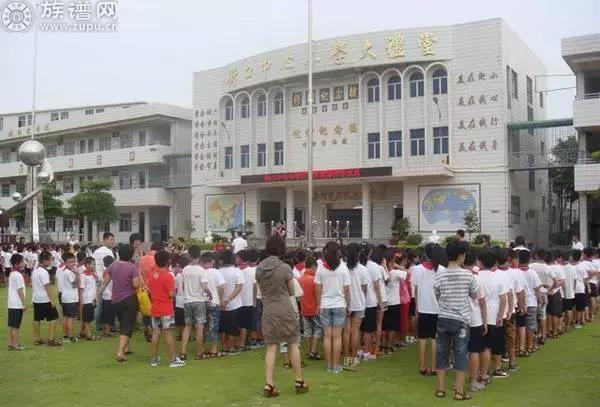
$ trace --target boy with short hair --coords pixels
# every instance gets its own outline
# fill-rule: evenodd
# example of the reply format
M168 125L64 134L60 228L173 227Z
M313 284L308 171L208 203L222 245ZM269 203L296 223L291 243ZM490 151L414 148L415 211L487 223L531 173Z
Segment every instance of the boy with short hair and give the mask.
M250 263L250 252L246 250L241 250L237 253L238 261L238 267L243 275L244 281L240 295L242 304L238 311L238 325L240 332L239 345L242 350L248 350L251 348L247 344L248 333L253 330L252 321L256 300L256 295L257 287L255 277L256 269L256 265Z
M207 286L211 294L210 299L207 303L207 325L206 329L205 342L210 343L210 350L208 353L208 358L219 357L223 355L218 352L218 347L220 319L220 312L221 298L223 298L224 293L225 281L219 271L213 267L215 258L213 252L205 252L200 257L200 266L205 270L207 282Z
M113 283L111 278L108 284L103 284L101 287L101 295L102 303L101 318L103 325L103 337L109 337L113 336L110 329L114 327L115 317L115 311L112 302L112 287ZM103 276L103 282L107 273L107 269L114 261L114 257L106 255L103 260L104 269Z
M63 342L77 342L78 338L73 335L73 320L78 316L79 306L79 276L76 270L77 264L75 255L69 252L65 252L63 257L65 261L65 267L61 274L62 302L65 334L63 338Z
M548 266L545 262L545 258L548 253L543 249L539 249L535 251L534 257L534 261L530 263L530 268L536 272L542 284L540 288L540 294L538 303L537 314L538 332L537 343L541 345L545 344L545 339L547 335L547 325L546 327L548 296L548 289L551 283L548 271Z
M303 292L301 303L301 315L303 319L304 337L309 341L309 351L307 358L313 360L323 360L318 351L318 343L323 334L321 323L320 323L316 297L316 290L315 275L317 267L317 263L315 257L308 257L305 261L305 267L302 275L298 280Z
M574 264L569 261L570 256L570 252L563 252L563 258L565 279L563 288L564 292L563 304L564 320L564 328L562 329L562 333L566 333L571 327L574 320L573 311L575 304L575 289L577 277L577 271Z
M236 340L239 335L238 322L238 311L242 304L240 293L245 281L243 275L235 265L233 253L229 250L225 250L219 254L220 265L219 271L225 281L224 294L221 300L221 309L219 333L221 334L222 347L224 352L231 355L239 354L239 349L236 348Z
M581 262L582 251L578 250L573 250L571 256L572 264L576 271L575 294L575 305L576 309L575 328L578 329L582 327L585 323L585 315L587 307L587 297L586 293L589 277L587 266Z
M534 342L537 332L537 309L540 296L540 289L542 285L541 281L536 272L532 269L529 266L531 255L530 251L524 250L518 251L519 265L519 269L521 270L526 281L525 290L525 304L527 309L526 324L526 339L527 349L524 351L529 354L536 352L537 348Z
M33 333L35 340L34 345L41 345L45 343L49 346L62 346L62 343L55 339L55 332L56 322L59 318L57 309L52 302L52 297L50 285L50 277L47 269L51 267L53 260L52 254L44 250L39 256L37 268L32 271L32 300L34 312ZM43 341L40 336L40 324L44 319L49 323L48 328L49 333L47 342Z
M185 366L186 362L181 360L176 354L174 339L172 333L172 329L175 323L174 318L174 311L173 298L175 291L175 279L168 269L171 257L170 253L164 250L160 250L155 253L155 262L157 267L152 270L147 277L151 301L152 332L151 349L151 366L155 367L159 365L158 351L158 347L161 334L164 332L166 339L170 361L169 367L173 368L177 368Z
M564 268L562 264L562 253L558 251L554 253L548 253L546 259L546 263L548 266L548 275L551 282L548 291L548 314L550 315L549 322L549 337L557 339L560 331L560 318L563 312L562 294L565 277L564 272Z
M83 269L80 275L81 301L81 306L82 310L81 315L83 337L89 341L93 341L101 339L97 336L92 335L91 328L91 322L94 321L94 313L97 300L97 286L96 282L97 278L95 271L95 261L93 257L86 257L82 262Z
M20 351L25 350L25 347L19 343L19 330L21 326L23 314L27 309L25 305L26 287L24 277L22 273L25 266L24 257L17 253L12 255L10 260L11 266L11 271L8 280L8 329L9 333L8 338L8 350Z

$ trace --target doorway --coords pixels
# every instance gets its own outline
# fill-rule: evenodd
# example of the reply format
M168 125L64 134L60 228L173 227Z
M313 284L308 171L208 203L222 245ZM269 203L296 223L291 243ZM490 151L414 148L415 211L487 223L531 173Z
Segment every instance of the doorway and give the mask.
M88 242L92 242L94 241L93 236L93 221L89 220L87 222L87 240Z
M141 235L142 241L143 243L145 240L145 212L139 212L138 222L138 226L139 234Z
M349 236L351 237L360 238L362 235L362 209L327 209L327 220L332 222L334 226L338 220L341 229L345 228L346 222L349 222L350 230ZM347 235L341 236L346 237Z

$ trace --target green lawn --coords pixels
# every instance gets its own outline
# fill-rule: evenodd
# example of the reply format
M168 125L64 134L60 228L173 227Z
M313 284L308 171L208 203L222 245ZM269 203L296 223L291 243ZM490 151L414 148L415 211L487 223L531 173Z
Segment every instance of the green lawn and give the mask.
M22 343L29 347L25 352L7 352L5 345L0 350L0 406L63 406L67 405L124 406L162 406L170 405L201 406L377 406L431 406L456 405L450 398L439 400L434 397L435 378L424 378L417 374L417 355L415 346L389 357L361 365L359 372L332 375L325 372L323 362L311 362L305 371L306 380L311 384L310 393L296 397L292 387L293 374L281 368L275 373L281 394L277 399L268 400L262 397L263 374L262 365L263 350L256 350L242 355L204 361L190 361L184 369L170 369L164 364L156 368L149 368L149 348L139 333L134 334L133 347L135 353L126 364L117 364L114 359L116 339L68 344L61 348L33 347L31 337L32 310L28 310L22 328ZM486 391L474 395L474 399L461 405L470 406L599 406L600 323L594 323L559 340L548 343L533 357L520 360L521 369L507 379L496 380ZM6 345L6 288L0 288L0 340Z

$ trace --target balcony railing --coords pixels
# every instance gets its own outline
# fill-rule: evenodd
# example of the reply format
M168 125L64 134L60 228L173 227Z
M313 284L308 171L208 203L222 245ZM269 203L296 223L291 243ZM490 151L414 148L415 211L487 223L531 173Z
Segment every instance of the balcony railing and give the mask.
M537 151L529 151L511 152L509 156L509 166L511 170L541 169L567 167L572 167L576 164L585 162L591 159L589 153L584 151L579 151L575 149L563 149L561 150L554 150L549 152Z
M178 175L170 175L158 177L151 177L149 180L149 188L185 188L190 187L191 183L191 174L180 174Z
M600 98L600 92L595 92L597 93L586 93L581 95L577 95L576 98L577 100L596 99Z

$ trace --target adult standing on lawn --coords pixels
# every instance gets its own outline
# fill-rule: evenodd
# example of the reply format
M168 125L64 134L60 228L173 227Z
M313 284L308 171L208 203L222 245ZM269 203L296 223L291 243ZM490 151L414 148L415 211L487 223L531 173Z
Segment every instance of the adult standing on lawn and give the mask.
M136 289L140 286L140 282L137 267L132 261L133 251L132 247L128 245L122 245L118 249L119 260L115 261L108 267L104 282L106 284L113 281L111 302L120 323L120 334L119 347L116 357L118 362L122 362L127 361L127 354L131 353L129 346L130 340L134 330L136 318L138 310L138 302L136 293Z
M259 264L256 271L256 281L262 294L263 309L262 326L264 341L266 345L265 366L266 383L264 389L264 395L268 397L275 397L280 394L274 385L273 376L278 343L288 343L290 361L295 372L295 388L297 394L306 393L309 388L302 378L302 373L298 337L298 321L290 299L294 292L293 275L291 267L283 262L280 257L285 255L286 249L284 240L278 234L267 239L266 250L268 257Z
M97 305L94 313L94 317L97 333L101 332L103 327L102 317L102 301L100 287L102 282L105 269L104 264L104 258L108 256L114 258L113 249L115 245L115 236L110 232L103 232L103 245L95 250L92 256L95 261L95 268L97 279L97 291L100 295L97 299Z

